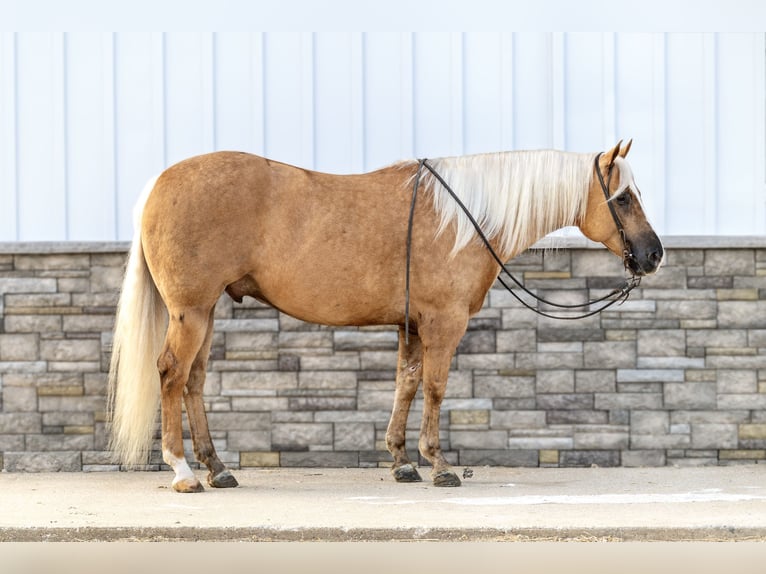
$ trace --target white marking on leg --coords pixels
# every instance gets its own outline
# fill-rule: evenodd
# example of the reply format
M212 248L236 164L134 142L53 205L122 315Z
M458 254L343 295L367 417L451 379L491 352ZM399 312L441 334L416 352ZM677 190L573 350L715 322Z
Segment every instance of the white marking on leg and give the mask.
M163 458L167 464L171 466L176 474L172 484L174 485L181 481L190 479L195 481L196 479L185 458L181 457L181 458L176 457L171 453L166 450L163 454Z

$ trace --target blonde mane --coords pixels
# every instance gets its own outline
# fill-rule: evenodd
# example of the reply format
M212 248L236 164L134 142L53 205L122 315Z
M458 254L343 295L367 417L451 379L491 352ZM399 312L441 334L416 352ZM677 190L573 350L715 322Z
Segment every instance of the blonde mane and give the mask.
M559 228L575 224L585 213L595 154L584 154L547 150L506 152L434 159L428 162L450 186L479 224L487 238L497 240L500 252L514 256L545 235ZM453 255L468 244L476 235L474 227L455 201L430 172L424 169L421 183L428 189L432 190L434 207L440 216L439 235L454 222L456 234Z

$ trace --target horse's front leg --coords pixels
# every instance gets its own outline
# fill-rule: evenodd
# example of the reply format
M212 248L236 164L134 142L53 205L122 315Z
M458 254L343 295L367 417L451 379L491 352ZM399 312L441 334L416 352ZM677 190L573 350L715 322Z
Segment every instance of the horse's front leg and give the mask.
M431 474L434 485L448 487L461 485L461 481L443 456L439 438L439 429L440 409L446 390L448 375L451 361L458 344L465 331L468 317L464 320L450 321L440 325L435 321L420 333L424 345L423 360L423 393L424 397L423 414L419 444L420 453L434 466Z
M404 328L399 329L399 348L395 398L391 417L386 434L386 445L394 460L391 470L396 482L420 482L422 479L407 455L405 444L406 425L411 404L422 378L422 346L418 336L410 333L409 344L406 344Z

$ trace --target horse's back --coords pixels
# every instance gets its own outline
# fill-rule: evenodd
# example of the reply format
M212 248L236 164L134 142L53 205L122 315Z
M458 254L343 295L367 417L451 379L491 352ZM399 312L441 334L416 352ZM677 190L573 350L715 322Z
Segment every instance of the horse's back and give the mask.
M182 305L195 300L211 305L226 288L236 298L251 294L301 318L324 323L356 323L372 321L363 314L380 316L385 323L400 304L392 305L390 290L400 291L408 204L407 172L395 167L358 175L336 175L314 172L246 153L216 152L182 161L163 172L145 205L142 226L142 238L147 261L164 299L177 301Z

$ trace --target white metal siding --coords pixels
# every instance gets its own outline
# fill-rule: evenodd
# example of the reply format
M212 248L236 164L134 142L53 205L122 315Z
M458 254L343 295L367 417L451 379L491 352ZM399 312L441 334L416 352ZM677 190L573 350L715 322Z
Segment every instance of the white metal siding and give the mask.
M145 181L168 165L189 156L223 148L249 151L309 168L333 172L364 172L402 158L552 147L577 151L598 151L630 137L635 139L630 158L654 223L663 234L766 234L766 44L764 34L494 33L66 33L0 33L0 241L130 239L132 206Z

